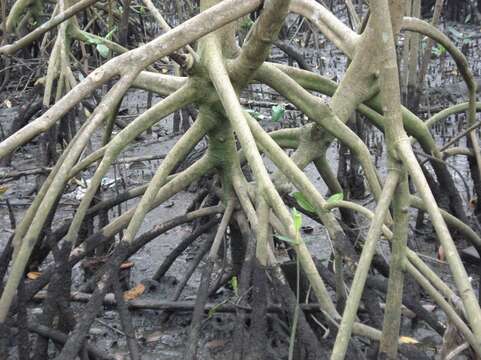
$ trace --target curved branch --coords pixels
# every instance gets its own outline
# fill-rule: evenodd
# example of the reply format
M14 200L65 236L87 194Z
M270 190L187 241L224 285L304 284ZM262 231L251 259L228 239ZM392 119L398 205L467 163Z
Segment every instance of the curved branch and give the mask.
M345 256L350 257L349 261L354 261L353 250L350 243L346 245L342 243L346 240L341 227L338 222L332 214L324 210L328 204L321 194L317 190L305 174L262 128L247 112L245 115L254 136L257 141L265 151L269 157L284 175L288 177L290 181L294 183L298 190L302 192L312 203L317 210L317 214L327 229L335 247Z
M464 55L447 36L438 29L430 24L418 18L404 17L401 29L404 30L420 33L442 44L453 58L458 68L470 91L476 92L477 85L474 76L471 71L467 60Z
M407 249L407 256L409 261L405 263L406 269L429 294L435 301L445 312L448 316L456 325L474 348L478 346L475 338L472 332L463 320L459 316L453 308L435 288L429 282L426 278L413 264L419 265L422 261L414 251ZM338 201L327 205L326 209L332 209L337 207L341 207L353 210L365 216L370 219L374 219L374 213L368 209L356 203L345 201ZM391 241L393 235L390 229L386 225L382 225L382 230L385 236ZM434 283L439 284L445 284L435 273L430 270L430 278L435 279ZM444 296L451 301L456 297L448 287L449 292L444 291ZM426 265L424 265L422 270L425 270ZM441 289L445 290L444 285ZM429 283L429 287L425 285Z
M70 244L74 244L78 232L83 222L84 218L91 203L104 176L121 151L137 136L144 131L149 128L156 122L190 103L195 99L197 91L189 83L176 92L146 111L115 136L105 147L105 152L101 162L100 162L83 198L78 207L67 235L66 239ZM159 189L165 182L165 177L169 175L175 165L198 143L205 133L202 126L203 122L198 120L189 130L176 144L163 161L158 171L161 169L165 170L162 184L157 184ZM150 191L150 184L146 191ZM154 183L155 176L151 183Z
M0 48L0 54L9 55L13 55L17 51L22 48L28 45L48 31L54 28L63 22L67 20L79 12L93 4L99 0L81 0L65 10L65 11L55 16L22 38L16 41L12 44L5 45Z
M22 239L21 246L16 248L16 256L11 271L0 300L0 322L4 322L8 313L10 305L31 253L37 241L43 227L50 213L65 185L68 177L68 173L80 155L93 133L106 117L108 109L116 105L128 88L130 79L127 77L120 80L110 91L109 96L105 97L90 119L84 124L83 131L80 131L72 142L65 154L63 161L59 161L56 167L42 187L43 196L37 195L35 203L31 205L32 210L29 209L29 217L25 216L20 227L26 232L24 237L22 232L16 232L14 240L16 244L20 244L20 239Z
M68 260L72 266L79 262L85 256L99 246L113 237L125 228L135 212L135 208L132 208L120 216L114 219L107 225L91 236L80 245L73 249ZM170 181L160 189L151 208L154 208L168 199L208 172L213 168L213 163L208 156L205 156L182 172L177 174L176 181ZM153 239L162 233L174 227L202 216L206 216L218 213L223 212L223 206L215 206L217 207L203 208L174 218L146 233L141 235L130 245L128 253L132 255L141 248L149 241ZM47 284L51 276L55 270L55 266L50 266L44 271L40 277L30 284L26 293L26 298L30 299Z
M95 70L84 80L73 89L57 103L40 117L0 143L0 159L19 146L27 142L35 136L47 130L66 113L94 90L116 75L138 74L142 70L155 61L196 40L206 34L256 9L260 5L261 0L226 0L210 8L150 42L140 47L123 54L109 61Z
M74 39L91 45L94 40L96 44L102 44L104 45L113 52L118 54L122 54L128 52L129 50L121 45L115 42L89 32L81 30L77 25L72 24L69 28L69 35Z
M481 121L477 121L479 122L474 123L446 143L443 146L440 150L442 152L445 150L454 143L461 139L463 137L469 134L471 142L473 143L473 138L477 139L475 130L481 126ZM477 159L478 159L479 153L479 147L477 147L473 146L473 148L471 152L471 155Z
M480 351L479 341L466 324L460 317L450 304L439 294L431 283L423 277L421 273L409 262L405 262L405 268L414 278L426 291L433 299L443 310L451 321L455 324L456 328L460 331L476 353L479 357L481 354L481 349Z
M72 108L88 95L92 91L96 88L102 85L108 80L116 74L117 70L113 65L120 65L119 58L115 58L110 62L111 66L105 68L101 67L93 72L81 83L74 88L41 116L22 128L0 143L0 158L8 154L14 150L19 146L24 144L40 133L45 132Z
M327 9L317 2L313 0L293 0L289 10L303 16L313 23L322 33L347 55L351 58L354 54L356 45L359 39L359 35L352 31Z
M156 93L162 96L167 96L178 90L187 83L188 79L183 77L161 74L156 73L147 71L141 71L132 83L132 87Z
M443 110L437 113L424 122L428 128L432 128L436 124L441 121L442 121L452 115L468 110L470 106L470 102L466 102L457 104ZM476 108L477 112L481 112L481 102L476 102Z
M472 149L459 147L452 147L454 148L447 149L443 151L442 152L443 158L444 160L448 158L448 157L461 155L474 157L474 153Z
M298 148L300 141L299 137L300 137L302 133L301 129L297 128L284 128L270 132L269 131L269 136L277 143L284 148Z
M408 141L398 143L399 154L408 168L413 178L413 180L430 215L438 237L441 243L446 250L447 258L449 264L461 297L465 306L471 326L476 334L481 331L481 312L475 296L467 274L455 245L444 220L429 187L410 145Z
M364 287L373 256L376 250L376 246L381 233L383 224L389 209L393 195L401 175L396 171L390 171L387 177L372 220L355 273L349 296L348 296L332 353L331 359L341 360L344 359L351 336L353 327Z
M470 69L467 59L464 55L454 44L449 38L435 27L430 24L419 19L406 17L403 21L403 27L404 29L421 33L429 37L442 44L451 55L453 58L462 76L466 83L469 90L469 102L468 121L469 125L473 125L476 120L476 98L477 84L473 74ZM478 170L479 176L481 176L481 151L478 138L474 133L469 133L472 145Z
M296 233L292 219L283 202L271 181L258 150L254 139L245 118L243 111L222 60L219 48L214 38L206 39L207 53L207 66L210 77L216 89L231 124L244 150L246 158L250 165L256 178L258 193L264 195L267 201L283 222L288 232L287 236L294 238ZM309 279L311 284L320 303L324 310L333 317L337 315L336 309L318 272L307 248L303 242L302 244L294 247L300 259L301 265Z
M274 208L278 207L283 207L283 202L273 185L265 167L253 137L245 120L243 110L239 102L234 88L231 83L227 72L225 68L217 41L213 37L206 40L207 69L231 124L242 146L246 158L253 171L256 176L257 185L261 188L262 192L266 197L270 205ZM288 224L292 224L292 220L289 214L282 219ZM292 227L292 232L291 236L294 236L295 232Z
M381 72L383 105L392 107L393 121L396 125L395 146L400 159L409 171L420 195L426 206L439 240L446 251L446 258L465 308L467 319L475 335L478 339L476 349L480 350L481 322L481 310L478 302L461 259L438 206L414 154L412 147L403 129L399 113L400 107L398 72L396 60L396 53L394 39L391 35L390 24L383 20L386 12L387 4L386 0L377 7L378 32L389 37L384 44L387 58ZM469 77L469 69L465 67L465 75ZM469 103L474 104L471 97Z
M432 155L437 158L442 159L442 155L437 147L436 143L425 123L414 114L404 107L401 107L403 125L409 133L415 137L422 147L425 152ZM319 75L290 67L284 66L278 66L303 87L316 91L333 91L335 84ZM365 115L378 127L384 131L385 118L381 115L382 111L381 100L379 94L365 103L377 111L375 111L365 105L360 105L358 110ZM446 166L436 161L432 161L431 163L436 174L439 180L446 188L455 189L454 182ZM466 217L462 201L457 191L449 194L453 209L458 217L462 219Z
M252 77L254 73L262 64L266 59L270 52L272 44L277 40L278 34L288 14L290 0L274 0L265 2L261 14L252 27L242 47L239 55L232 63L232 76L238 83L246 83Z
M319 92L325 95L333 96L337 88L338 84L318 74L280 64L273 64L278 68L294 80L305 89ZM424 122L406 108L402 107L403 121L405 127L409 134L415 137L420 143L425 151L429 153L436 153L436 144L433 138ZM376 127L383 131L384 129L384 117L381 115L382 109L379 96L378 95L373 98L358 106L358 111L364 115L373 122Z
M123 241L128 243L133 241L146 215L153 207L156 202L159 190L166 182L169 174L175 167L189 152L200 140L205 134L205 129L207 126L198 125L200 126L192 126L187 132L176 144L163 161L150 182L145 192L136 208L134 213L124 234ZM201 168L198 174L193 173L191 168L191 176L195 178L199 178L204 174ZM212 166L216 165L216 161L211 155L207 157ZM203 123L200 118L195 122Z
M444 219L448 225L454 227L458 230L477 248L481 248L481 237L469 226L448 212L442 209L440 209L441 214ZM423 201L418 197L414 196L410 196L411 206L426 211L427 211L427 208Z
M366 146L358 136L333 113L330 108L319 99L309 93L287 75L274 67L265 63L256 74L257 78L277 91L298 107L301 110L311 119L315 121L321 128L324 128L344 143L354 153L361 163L364 169L370 187L376 199L380 196L381 188L378 176L374 166L371 160L369 151Z
M151 0L143 0L143 2L148 9L150 11L157 22L161 27L164 32L168 32L172 29L168 23L165 20L162 15L152 2ZM189 53L196 59L197 55L193 49L188 45L187 44L186 48Z

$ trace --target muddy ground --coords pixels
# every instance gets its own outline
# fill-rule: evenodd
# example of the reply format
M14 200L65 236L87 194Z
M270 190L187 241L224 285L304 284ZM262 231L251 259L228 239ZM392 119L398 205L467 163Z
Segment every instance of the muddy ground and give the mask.
M197 252L203 238L198 239L174 264L165 277L158 283L146 281L152 277L160 263L183 238L191 233L191 226L184 225L170 231L154 240L130 259L134 264L128 286L133 287L141 282L148 284L145 291L138 299L167 300L171 298L174 288ZM180 359L186 340L190 318L189 313L172 315L169 321L162 323L160 311L148 310L135 310L133 314L137 337L141 345L144 359ZM455 70L455 66L448 56L434 56L427 79L429 86L421 104L426 118L431 111L450 104L466 101L466 88ZM5 200L9 201L18 222L35 196L36 179L38 175L22 177L5 183L8 189L0 204L0 250L4 247L11 233L10 219ZM116 310L107 307L94 323L90 331L90 342L121 359L126 359L126 342ZM235 316L215 314L205 322L202 337L201 359L226 359L229 350ZM107 196L149 181L162 159L119 164L106 176L104 191ZM180 135L172 132L172 117L160 121L155 127L151 135L146 134L122 154L122 158L167 153ZM347 63L341 53L321 38L319 50L300 48L307 62L315 69L335 80L342 78ZM140 233L149 230L154 226L184 212L199 189L195 185L180 193L150 213L144 223ZM32 90L30 86L22 87L22 79L17 79L1 96L0 122L4 133L9 130L11 121L18 116L19 107L28 99ZM451 36L460 46L469 37L469 43L463 49L468 57L475 76L481 79L480 39L479 28L456 24L450 24L444 27L448 34L456 34L450 29L454 29L464 37ZM451 280L446 264L434 259L436 246L428 223L423 234L410 231L418 250L449 284ZM404 317L402 333L415 337L432 357L436 357L433 349L441 343L442 339L422 323ZM325 261L329 259L331 248L329 240L323 227L304 216L304 224L312 228L312 232L303 235L314 256ZM33 143L25 146L16 153L10 168L0 168L0 173L39 168L37 144ZM82 195L82 187L77 184L71 184L68 192L62 198L55 224L71 218ZM453 157L448 161L460 172L453 175L464 199L468 201L472 198L472 186L465 157ZM147 96L145 92L135 90L130 92L120 108L126 111L123 118L127 122L146 109ZM279 336L267 345L275 359L281 359L285 357L290 329L276 325ZM458 132L458 122L464 120L464 115L448 119L445 124L435 128L437 141L442 145ZM271 90L257 86L243 96L264 101L284 102ZM295 111L288 111L283 121L279 123L272 123L269 119L262 121L265 127L271 129L294 125L305 120ZM179 300L194 300L202 266L194 274ZM232 289L222 286L210 302L217 303L229 300L232 296ZM314 168L308 167L305 171L323 193L327 191L325 185L320 181ZM84 273L78 265L74 272L74 291L80 289L84 281ZM329 161L335 169L338 161L338 144L333 144L329 151ZM286 63L288 58L276 48L271 60ZM383 149L373 148L373 154L381 165L385 159ZM32 317L38 316L42 310L39 304L31 304ZM121 206L122 211L133 206L137 200L131 200ZM477 288L479 280L473 269L467 268L473 275L473 283ZM82 173L82 179L87 182L94 172L90 171ZM92 141L92 148L99 146L100 132ZM269 108L253 108L269 117ZM387 246L381 242L380 250L388 257ZM115 217L120 209L111 210L110 217ZM368 203L372 200L367 195L361 202ZM367 231L367 224L361 221L359 225ZM11 358L15 359L15 351L12 346ZM412 214L413 226L416 214L413 210ZM374 129L377 138L383 136Z

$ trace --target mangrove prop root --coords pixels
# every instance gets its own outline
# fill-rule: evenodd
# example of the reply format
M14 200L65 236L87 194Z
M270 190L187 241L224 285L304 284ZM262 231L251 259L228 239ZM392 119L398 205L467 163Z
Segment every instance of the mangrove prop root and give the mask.
M305 359L317 358L315 354L337 360L360 355L351 335L367 337L387 358L396 358L398 352L414 355L414 350L398 343L402 303L442 334L445 327L403 291L405 272L416 281L447 315L475 353L481 354L481 310L449 230L456 229L480 249L481 239L466 223L466 210L442 156L450 154L438 148L428 128L452 113L468 110L468 127L457 138L468 135L471 176L479 186L481 156L476 136L476 83L463 54L438 30L420 20L403 17L402 2L370 1L370 16L357 35L321 4L313 0L200 0L200 12L172 29L151 1L143 1L165 33L130 50L124 47L133 37L129 39L129 14L93 0L82 0L74 4L60 0L47 21L12 43L1 42L0 54L11 55L38 42L49 58L42 96L45 112L13 132L0 143L1 164L9 163L16 149L44 133L52 134L59 128L76 129L73 113L83 113L84 122L70 138L54 167L37 171L49 173L28 210L20 220L1 257L0 278L6 277L0 297L0 329L5 336L16 315L19 336L27 337L27 330L40 334L33 351L36 357L46 357L49 338L61 346L57 360L73 359L78 356L109 359L85 341L89 327L105 302L117 305L132 360L142 357L135 339L129 308L162 308L162 319L175 311L194 311L184 358L196 359L205 311L213 306L207 302L217 258L230 244L232 268L222 268L225 274L239 275L238 304L218 306L223 310L237 313L233 345L233 359L264 357L263 341L269 332L267 316L282 317L284 313L295 326L289 352ZM422 33L444 45L453 58L469 88L469 102L445 110L425 123L401 106L394 38L401 29ZM119 266L123 261L170 228L204 217L209 219L181 241L165 259L161 259L153 279L160 279L187 247L203 234L207 233L169 302L123 301L118 278ZM103 177L119 162L123 150L163 118L187 108L197 117L166 155L154 154L143 159L163 158L150 182L94 205ZM351 60L339 85L322 77L304 65L305 70L266 62L289 11L304 16ZM328 146L336 140L342 142L359 162L375 203L374 215L365 207L346 200L326 200L303 170L312 163L332 192L344 192L325 159ZM242 106L239 94L255 79L276 91L311 120L308 125L268 133ZM407 245L409 206L423 209L430 217L452 273L456 289L449 288ZM299 221L285 196L295 188L310 204L308 214L323 224L334 250L335 275L318 266L305 242L298 241ZM77 297L88 302L75 323L70 306L72 269L82 258L119 237L105 264L95 275L95 291L91 296ZM188 212L137 236L148 213L197 180L213 175L208 189L202 189ZM366 143L345 124L357 110L384 132L388 156L386 172L377 169ZM298 304L300 290L294 294L283 277L272 234L288 239L287 245L318 305ZM59 212L59 202L70 181L86 169L95 167L95 172L73 217L51 231ZM164 97L128 124L117 119L119 104L132 86ZM420 163L411 148L415 140L429 156L439 186L447 195L451 213L439 209ZM357 212L372 220L359 257L343 226L332 210L341 208L344 216L354 225ZM138 196L139 202L85 239L79 234L94 218L114 207ZM109 59L78 81L74 63L89 69L85 46L94 43L107 49ZM8 16L2 7L4 31L13 32L18 22L31 17L30 0L15 0ZM25 305L48 283L43 316L39 325L27 323L28 311ZM178 301L184 288L207 254L207 259L195 303ZM263 6L240 49L236 41L237 20ZM93 33L99 24L105 25L98 12L108 8L108 25L122 28L119 39ZM389 266L375 254L382 235L393 241ZM52 253L56 263L44 266L39 279L24 281L28 264L43 265ZM166 57L174 61L179 70L174 76L154 72ZM208 143L200 158L175 174L186 158L192 158L199 143ZM24 122L39 111L37 97L24 107ZM100 131L105 135L102 145L86 155L91 138ZM374 267L389 280L378 283L368 275ZM357 320L361 301L369 316L365 325ZM224 204L195 210L206 198ZM378 290L386 294L385 312L380 311ZM19 356L26 357L30 343L24 342L18 348ZM417 194L408 194L407 173L412 178ZM278 168L272 175L268 170L263 155ZM7 173L8 181L34 172ZM87 25L80 21L84 13L96 15ZM461 317L450 302L457 302L466 315ZM96 92L108 85L108 91L101 99ZM115 299L107 301L104 295L113 290ZM114 122L122 126L117 134L112 131ZM283 302L272 304L278 291ZM226 236L229 223L236 234ZM96 98L96 105L90 105L89 96ZM290 157L283 147L294 149ZM329 96L323 98L308 89ZM335 298L325 284L336 291ZM327 329L329 336L318 338ZM278 42L287 52L293 50Z

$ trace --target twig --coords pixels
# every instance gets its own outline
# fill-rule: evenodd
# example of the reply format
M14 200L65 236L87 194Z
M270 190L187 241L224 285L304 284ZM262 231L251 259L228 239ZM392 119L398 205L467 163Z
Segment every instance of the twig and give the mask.
M29 323L27 326L29 330L38 334L45 337L49 337L56 342L63 344L67 341L68 337L67 335L59 331L37 324L33 323ZM104 354L101 350L97 349L93 344L86 343L86 348L90 355L96 359L109 360L115 360L115 358L107 354Z
M160 310L176 312L190 312L194 310L195 305L195 301L169 301L141 299L136 299L134 300L126 301L126 304L130 310ZM234 313L241 310L251 313L252 309L249 305L245 305L234 303L225 303L220 305L216 303L206 303L204 307L204 312L207 313L214 308L216 312L223 313ZM75 292L71 294L71 301L86 303L92 298L93 294L85 293ZM310 303L308 304L300 304L301 310L308 312L322 312L319 304L315 303ZM103 305L108 307L109 306L116 307L117 303L113 293L107 293L103 301ZM284 312L283 305L270 303L267 308L269 312L276 313L280 313ZM43 291L34 296L33 301L44 301L46 298L46 292Z

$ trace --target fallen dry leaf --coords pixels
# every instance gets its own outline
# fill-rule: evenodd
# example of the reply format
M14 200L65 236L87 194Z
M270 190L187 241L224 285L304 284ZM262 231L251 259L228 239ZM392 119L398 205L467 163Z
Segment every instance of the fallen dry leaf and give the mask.
M206 343L206 347L211 350L215 350L216 349L224 346L225 345L225 341L219 339L215 339Z
M41 276L41 272L33 271L28 273L26 274L28 275L26 275L28 279L33 280L34 280L40 277Z
M422 306L425 310L429 312L432 312L436 309L436 305L430 304L424 304L426 305L422 305Z
M150 343L159 341L164 333L165 332L159 331L155 331L144 338L146 343Z
M470 199L469 203L469 207L472 209L475 209L477 205L477 198L474 198Z
M405 336L401 336L399 339L399 343L402 344L417 344L420 342L415 339L411 337Z
M439 261L443 261L444 263L445 259L445 252L443 246L441 245L438 250L437 254L437 258Z
M145 286L141 283L138 284L138 285L131 289L123 293L124 300L129 301L129 300L133 300L135 299L144 293L145 289Z
M134 263L130 261L126 261L128 262L125 262L120 265L120 269L126 269L130 268L134 266Z

